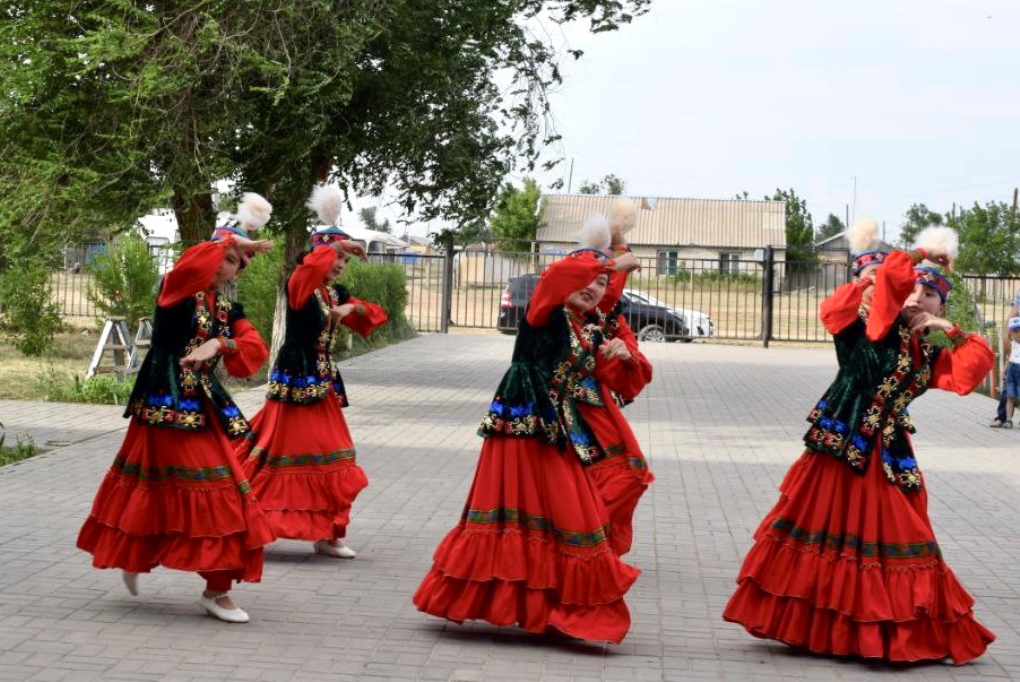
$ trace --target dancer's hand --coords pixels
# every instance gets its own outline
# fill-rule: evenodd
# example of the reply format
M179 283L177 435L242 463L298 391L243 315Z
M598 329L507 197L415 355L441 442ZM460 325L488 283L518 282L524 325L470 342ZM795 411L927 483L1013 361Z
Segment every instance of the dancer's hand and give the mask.
M911 315L908 323L910 328L911 334L919 336L929 330L940 330L944 332L950 331L954 326L952 323L945 319L924 311L918 311Z
M329 331L332 332L338 328L342 319L353 312L356 306L350 302L330 308L329 317Z
M600 348L600 352L606 360L618 358L624 361L629 361L632 357L632 353L623 340L618 339L612 339L602 344Z
M615 258L615 270L618 271L631 272L640 269L640 263L636 257L630 252L626 252Z
M367 262L368 258L364 246L357 242L352 240L345 239L335 243L338 244L344 253L355 256L361 259L362 261Z
M179 363L182 368L186 370L194 370L199 368L204 364L213 360L219 355L223 348L222 344L217 337L206 341L186 356L180 359Z

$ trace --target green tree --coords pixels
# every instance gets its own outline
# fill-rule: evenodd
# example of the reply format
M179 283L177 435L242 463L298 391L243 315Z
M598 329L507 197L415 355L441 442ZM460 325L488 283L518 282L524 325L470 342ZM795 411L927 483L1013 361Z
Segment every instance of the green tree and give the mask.
M1020 254L1020 219L1007 203L991 201L984 206L975 203L972 208L963 210L949 221L949 225L959 233L960 251L955 267L960 272L976 275L1014 276L1020 273L1018 258Z
M360 209L359 216L362 222L367 229L382 232L389 233L392 231L389 219L385 219L380 223L377 216L377 207L372 206Z
M813 250L814 229L811 215L807 208L806 200L798 197L793 189L783 190L777 189L773 195L764 197L765 200L782 201L786 203L786 257L791 271L802 271L811 269L817 263L817 256Z
M817 234L816 240L821 241L830 238L842 233L846 230L846 226L840 218L834 214L829 213L825 222L817 226L816 230Z
M578 189L578 193L590 195L602 194L611 195L622 195L626 190L627 185L626 181L614 174L609 174L597 181L585 180Z
M919 232L928 227L944 224L944 219L942 215L932 211L923 203L911 205L904 217L904 221L900 227L900 240L903 245L912 245Z
M444 218L463 228L483 223L504 176L514 167L533 168L555 133L548 128L548 89L561 81L558 55L551 40L542 41L529 24L538 19L559 23L586 21L593 32L611 31L647 10L651 0L524 0L510 4L477 0L305 0L253 0L244 4L190 0L153 3L6 0L0 3L0 80L5 85L0 101L0 226L30 235L34 230L61 239L87 226L126 227L151 206L168 203L175 209L185 242L206 238L214 218L212 184L229 178L239 190L258 190L274 203L274 223L285 232L288 257L301 248L309 215L303 204L313 183L330 179L356 194L373 195L392 189L404 210L423 219Z
M499 238L498 246L502 251L520 251L526 248L524 243L535 239L537 230L541 226L544 206L541 206L541 192L535 180L526 177L521 190L510 184L506 184L497 198L495 207L489 221L491 232Z

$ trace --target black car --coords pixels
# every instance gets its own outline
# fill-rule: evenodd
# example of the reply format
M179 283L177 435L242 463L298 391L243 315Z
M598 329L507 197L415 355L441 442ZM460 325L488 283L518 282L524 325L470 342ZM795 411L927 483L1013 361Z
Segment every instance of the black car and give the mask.
M641 342L675 341L689 338L683 317L666 307L649 304L630 297L625 293L621 297L624 307L623 313L629 325ZM516 333L520 321L524 316L527 305L539 279L538 274L527 274L511 279L501 295L497 329L504 333Z

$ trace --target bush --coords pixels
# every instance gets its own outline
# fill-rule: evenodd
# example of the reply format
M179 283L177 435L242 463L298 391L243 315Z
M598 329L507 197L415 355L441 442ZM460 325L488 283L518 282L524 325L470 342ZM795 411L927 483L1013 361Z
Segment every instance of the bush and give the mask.
M9 269L0 279L0 301L3 309L0 324L9 341L26 356L41 356L52 347L55 333L60 329L61 323L58 306L52 299L49 281L50 269L40 262L28 261L19 267Z
M355 346L372 348L386 345L390 342L412 337L416 333L405 317L405 308L407 300L406 277L403 268L395 264L381 263L366 263L356 260L351 260L338 280L350 291L351 295L359 299L378 304L386 310L389 318L388 322L372 332L368 339L362 339L358 334L350 334L343 326L337 341L339 347L346 348L348 335L353 336Z
M0 422L0 466L6 465L32 457L38 454L38 449L33 439L27 434L18 434L15 441L14 445L10 446L5 445L6 437L4 426Z
M947 301L944 318L958 325L964 330L969 332L984 333L978 318L977 309L973 298L961 277L954 273L949 278L953 286L952 292ZM939 335L936 341L939 345L948 346L953 345L945 335Z
M92 281L87 291L88 299L107 316L120 316L126 319L130 331L136 328L139 318L151 315L155 306L158 276L157 264L149 250L147 243L137 234L131 233L121 237L109 250L96 256L91 265Z
M38 381L45 395L45 400L51 402L64 402L111 405L126 405L133 386L133 379L122 380L116 375L98 375L82 380L77 374L69 385L64 378L60 377L53 371L39 377Z
M247 317L268 345L271 340L279 279L282 271L283 255L283 248L275 248L266 253L260 254L253 258L242 274L236 278L238 300L242 303Z

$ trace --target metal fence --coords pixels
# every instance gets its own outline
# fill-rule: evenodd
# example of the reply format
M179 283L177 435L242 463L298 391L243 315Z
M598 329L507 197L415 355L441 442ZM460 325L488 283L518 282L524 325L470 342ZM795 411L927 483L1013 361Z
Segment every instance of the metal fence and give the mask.
M817 317L820 302L849 277L846 261L802 263L774 259L772 252L766 248L762 260L675 259L665 263L654 258L642 259L642 269L630 275L628 286L645 297L686 314L703 313L712 319L716 339L762 342L825 342L829 337ZM504 291L512 278L540 271L563 254L501 251L488 247L445 254L372 255L372 259L401 265L407 280L407 320L420 332L445 332L452 328L498 329ZM50 279L53 295L65 317L91 322L99 313L86 295L92 278L76 259L71 266L55 271ZM1008 316L1010 303L1020 284L1020 279L966 276L963 280L974 299L981 322L1001 324Z

